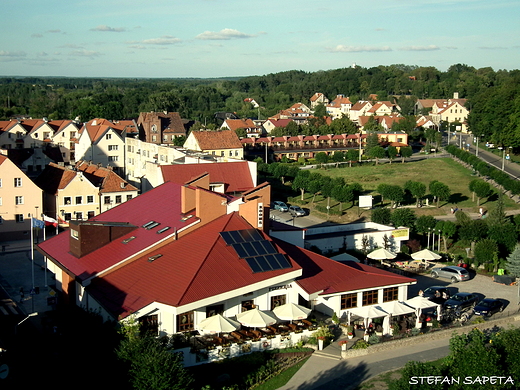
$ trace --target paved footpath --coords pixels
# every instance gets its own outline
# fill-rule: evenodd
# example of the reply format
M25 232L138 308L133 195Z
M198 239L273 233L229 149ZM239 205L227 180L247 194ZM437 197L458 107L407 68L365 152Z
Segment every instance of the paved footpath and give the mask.
M340 348L337 341L328 346L322 351L316 351L290 380L286 385L279 388L279 390L354 390L363 382L385 372L391 371L401 368L409 361L419 361L423 362L436 360L449 355L449 341L453 332L449 331L443 331L444 336L433 340L425 340L417 344L402 346L388 350L357 357L342 359ZM520 316L502 320L505 326L512 325L516 327L520 327ZM467 331L471 330L468 326Z

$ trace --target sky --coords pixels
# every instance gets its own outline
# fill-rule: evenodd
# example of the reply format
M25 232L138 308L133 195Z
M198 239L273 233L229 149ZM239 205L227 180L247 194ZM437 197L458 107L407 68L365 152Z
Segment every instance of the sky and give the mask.
M126 77L141 78L205 78L262 75L290 70L317 71L349 67L355 64L367 68L380 65L402 64L434 67L443 72L456 63L466 64L475 68L518 69L520 61L520 0L372 0L368 1L248 0L2 0L3 17L0 26L0 76Z

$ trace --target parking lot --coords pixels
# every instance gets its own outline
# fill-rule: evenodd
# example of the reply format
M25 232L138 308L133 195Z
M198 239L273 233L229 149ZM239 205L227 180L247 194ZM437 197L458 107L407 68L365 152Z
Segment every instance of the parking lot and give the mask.
M471 276L471 280L456 283L452 283L447 279L440 278L436 279L429 276L426 276L430 274L411 276L417 279L417 284L410 286L408 290L408 299L418 295L419 291L431 286L442 286L447 287L452 295L458 292L467 292L476 294L480 299L487 298L492 298L499 299L505 304L504 313L515 311L519 309L518 287L505 285L493 282L491 277L477 274L470 272Z

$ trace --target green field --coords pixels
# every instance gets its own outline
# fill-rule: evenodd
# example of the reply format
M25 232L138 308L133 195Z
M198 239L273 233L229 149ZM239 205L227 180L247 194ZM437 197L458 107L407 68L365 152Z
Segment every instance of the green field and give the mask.
M415 209L417 215L440 215L450 213L450 207L457 207L468 212L478 212L478 207L469 190L469 183L477 177L469 170L450 158L431 158L417 161L410 161L403 163L395 161L391 164L368 165L336 168L331 167L312 170L316 172L333 177L343 177L347 183L359 182L367 195L373 195L375 203L379 201L379 194L375 191L378 185L385 184L404 186L405 182L409 180L421 182L425 184L427 188L426 197L429 198L430 207ZM428 185L432 180L437 180L449 186L451 193L450 199L440 203L440 209L432 204L433 199L428 194ZM352 203L342 204L342 216L329 216L329 219L346 222L360 217L357 207L353 207ZM312 203L313 196L307 193L304 197L304 202L307 207L315 212L316 205L326 205L327 200L317 195ZM492 209L497 197L496 194L481 200L481 206L488 210ZM506 197L505 203L506 209L517 209L518 205ZM340 204L332 199L330 204L331 210L339 211ZM293 200L300 199L296 195ZM367 212L363 212L365 217Z

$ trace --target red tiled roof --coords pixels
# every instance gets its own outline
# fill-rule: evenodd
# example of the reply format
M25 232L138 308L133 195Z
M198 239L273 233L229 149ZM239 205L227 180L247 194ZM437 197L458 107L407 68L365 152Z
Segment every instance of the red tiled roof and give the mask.
M242 148L242 145L235 131L231 130L221 130L217 131L194 131L191 133L196 139L201 150L229 149Z
M247 129L254 129L258 128L251 119L227 119L225 122L229 129L235 131L240 128Z
M76 258L69 251L70 232L66 231L41 243L37 246L50 258L57 259L67 269L80 279L84 280L101 272L127 258L157 243L177 231L197 221L196 216L183 221L181 210L181 186L175 183L168 182L105 212L89 219L90 222L97 221L126 222L136 227L135 230L80 258ZM158 227L148 230L141 226L152 220L161 223ZM157 234L158 230L167 226L172 227L166 233ZM125 244L121 241L134 235L136 238Z
M308 250L286 243L282 241L276 240L277 244L290 256L295 259L303 269L303 274L296 281L306 292L310 293L323 292L323 294L328 294L380 287L390 285L415 282L415 279L405 277L363 264L349 262L343 263L332 260Z
M130 184L123 179L112 170L95 164L90 164L83 161L76 162L76 169L84 173L86 178L96 186L101 183L100 188L100 193L114 192L135 191L139 190L136 187Z
M254 187L252 176L247 161L241 161L239 162L230 162L218 163L198 164L164 165L160 166L164 181L170 181L182 185L194 178L199 176L204 173L209 173L210 183L225 183L225 192L228 193L246 191Z
M153 302L176 306L184 305L241 288L300 269L299 265L291 258L292 268L258 273L253 273L245 261L239 258L235 251L223 241L219 233L225 231L251 229L251 225L235 212L221 217L210 223L188 234L177 241L173 241L148 255L142 257L115 271L93 280L91 286L92 294L106 307L110 307L115 314L125 316ZM147 261L149 257L158 254L163 255L152 262ZM280 253L284 253L279 247Z
M54 163L49 163L44 169L40 175L34 180L35 184L45 192L51 194L58 194L58 190L63 189L75 178L76 172L72 170L66 168Z

